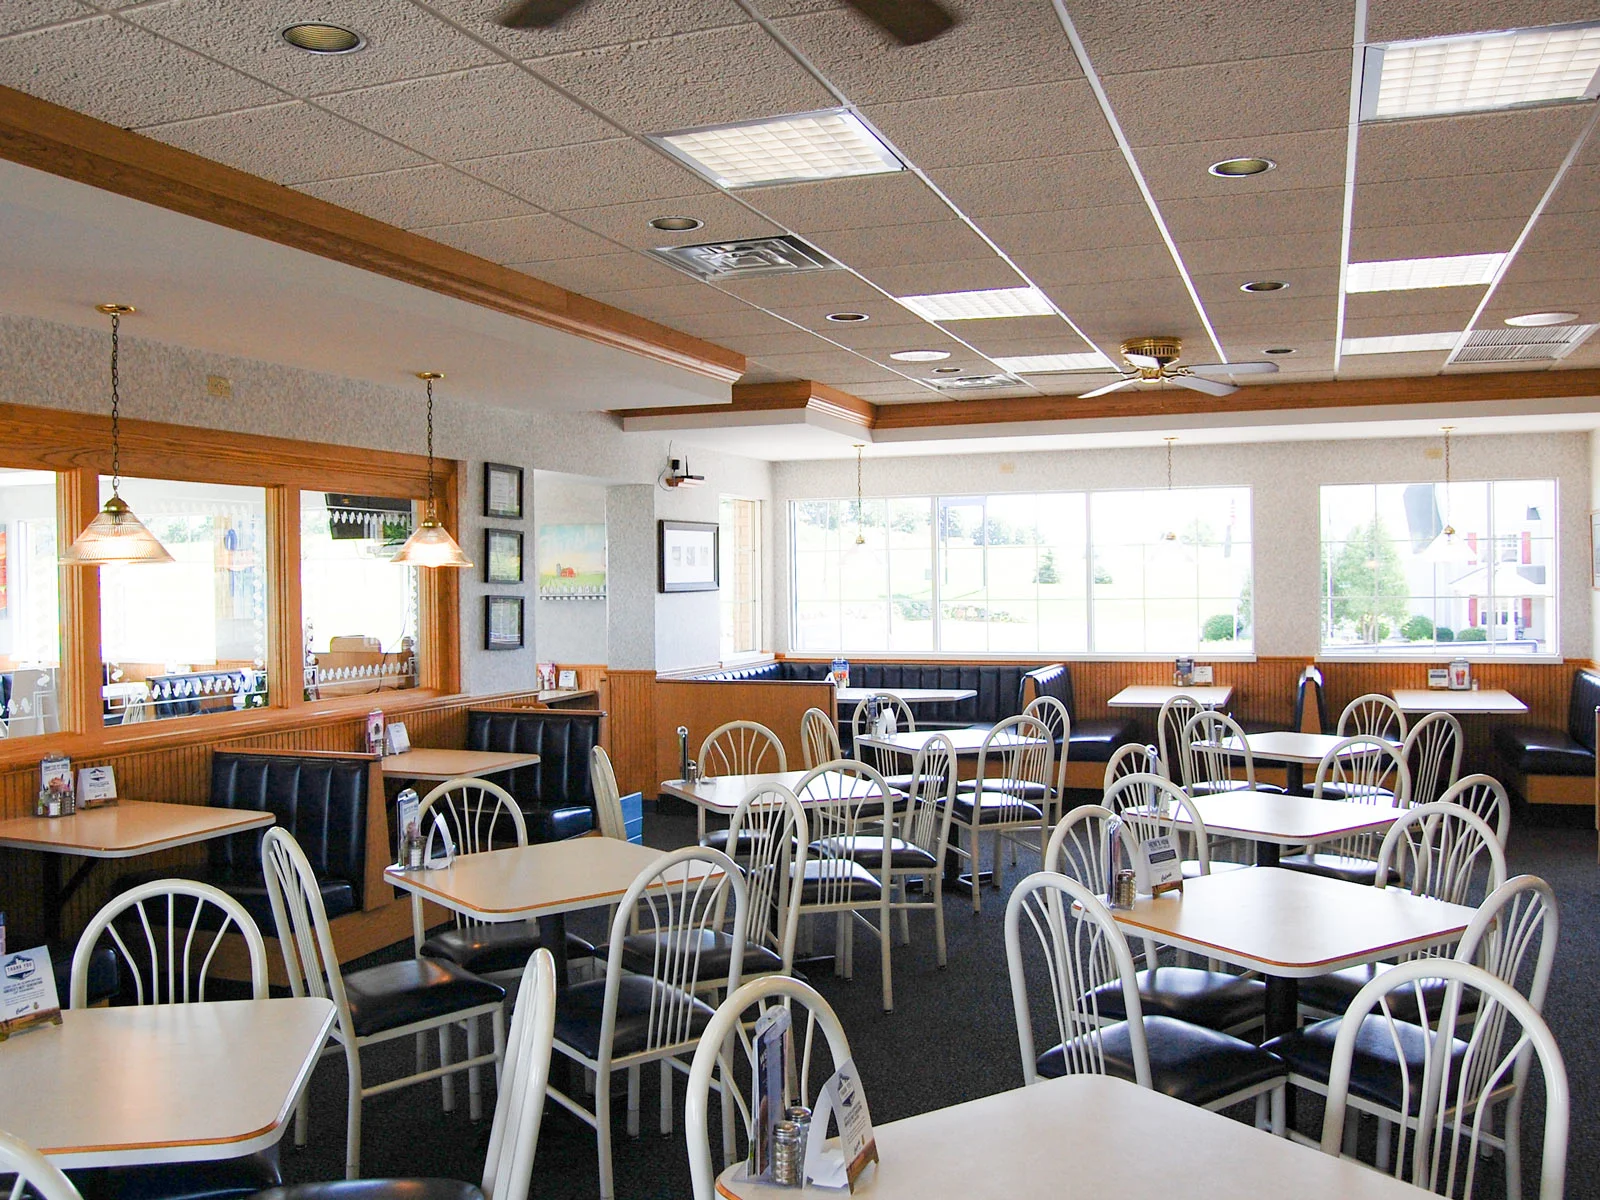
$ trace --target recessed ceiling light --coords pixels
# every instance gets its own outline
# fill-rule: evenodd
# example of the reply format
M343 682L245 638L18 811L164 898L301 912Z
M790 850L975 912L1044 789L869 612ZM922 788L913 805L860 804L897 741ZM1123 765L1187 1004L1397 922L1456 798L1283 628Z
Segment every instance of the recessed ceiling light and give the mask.
M650 135L652 140L718 185L730 188L896 172L904 169L903 164L854 113L839 108L760 121Z
M1390 119L1509 108L1523 105L1592 99L1600 89L1600 24L1591 23L1407 41L1368 47L1364 62L1361 101L1361 120Z
M1057 373L1113 369L1113 363L1098 351L1080 353L1036 355L992 358L995 365L1008 373L1017 374L1040 373Z
M907 351L892 352L889 356L892 360L904 362L933 362L950 358L950 352L939 350L905 350Z
M1438 332L1432 333L1345 338L1342 344L1342 350L1345 355L1354 355L1438 351L1451 350L1460 336L1460 332Z
M869 314L845 311L826 314L826 319L831 322L844 323L857 323L869 320Z
M649 225L658 230L672 232L685 232L697 230L703 227L703 222L696 218L685 216L664 216L655 218L649 221Z
M1258 280L1244 283L1240 286L1240 290L1249 293L1263 293L1274 292L1286 289L1288 286L1287 282L1276 280Z
M1346 290L1351 293L1481 285L1491 282L1505 257L1502 252L1429 258L1350 263L1346 271Z
M1053 315L1055 311L1043 294L1033 287L969 291L901 297L898 302L928 321L949 321L1043 315Z
M1262 174L1275 168L1277 164L1272 160L1261 157L1241 157L1222 161L1212 164L1208 169L1210 174L1226 178L1236 178L1253 176Z
M959 374L965 369L958 366L946 366L942 367L933 368L933 373L938 374Z
M310 53L326 55L335 55L349 53L362 49L365 45L364 37L354 31L340 26L324 23L301 23L285 28L281 33L282 38L291 46Z
M1504 324L1517 327L1536 327L1560 325L1578 320L1579 313L1553 311L1524 314L1506 318Z
M1291 355L1297 352L1295 348L1285 347L1275 347L1263 349L1262 353L1269 355L1278 356Z

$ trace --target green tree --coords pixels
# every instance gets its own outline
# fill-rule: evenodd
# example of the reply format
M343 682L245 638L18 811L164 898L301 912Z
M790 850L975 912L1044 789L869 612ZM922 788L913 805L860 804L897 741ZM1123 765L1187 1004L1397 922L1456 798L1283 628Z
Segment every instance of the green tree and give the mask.
M1038 584L1056 584L1061 582L1059 571L1056 565L1053 550L1046 550L1043 554L1036 569L1034 582Z
M1369 523L1350 531L1345 544L1331 564L1325 564L1325 576L1328 580L1331 616L1334 625L1352 625L1360 642L1381 641L1389 629L1404 622L1407 616L1408 587L1396 544L1376 514Z
M1202 625L1201 640L1206 642L1229 641L1236 637L1236 622L1233 614L1221 613L1207 618Z

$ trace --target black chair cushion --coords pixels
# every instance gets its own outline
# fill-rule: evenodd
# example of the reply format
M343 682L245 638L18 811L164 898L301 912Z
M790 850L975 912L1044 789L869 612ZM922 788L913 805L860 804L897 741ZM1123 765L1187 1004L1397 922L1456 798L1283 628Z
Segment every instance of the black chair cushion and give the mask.
M1147 1016L1144 1021L1153 1089L1185 1102L1203 1106L1253 1086L1287 1078L1287 1069L1277 1056L1236 1037L1167 1017ZM1099 1030L1107 1074L1133 1082L1135 1078L1128 1024L1119 1022ZM1058 1045L1039 1057L1036 1068L1043 1077L1059 1077L1066 1074L1064 1049Z
M356 971L343 977L356 1035L364 1037L470 1008L504 1001L505 988L480 978L447 961L429 958L415 958Z
M1264 1018L1266 987L1264 981L1197 968L1165 966L1139 971L1136 976L1143 1013L1147 1016L1170 1017L1218 1030L1229 1030ZM1121 987L1119 983L1101 987L1094 993L1099 1012L1106 1019L1126 1019Z
M143 883L166 878L177 878L211 884L238 900L266 937L276 937L276 929L260 864L253 867L243 864L210 863L134 872L118 880L118 891L126 890ZM344 878L318 876L317 884L329 920L357 910L356 888ZM201 927L214 927L220 919L220 911L209 904L202 912Z
M1217 795L1248 790L1250 785L1244 780L1219 780L1200 782L1189 785L1185 790L1190 794L1196 796ZM1254 786L1256 793L1284 795L1284 789L1275 785L1258 782Z
M1386 963L1360 965L1301 981L1299 987L1299 999L1302 1004L1320 1011L1337 1014L1344 1013L1359 990L1377 974L1391 969ZM1390 1011L1401 1020L1416 1022L1420 1017L1415 985L1406 985L1388 994ZM1429 979L1420 983L1427 1012L1435 1019L1440 1012L1447 986L1443 980ZM1464 990L1460 1002L1461 1011L1469 1013L1476 1010L1480 993Z
M408 1179L362 1179L307 1183L275 1188L261 1192L258 1200L483 1200L483 1194L477 1186L460 1181L430 1178Z
M1313 852L1280 857L1280 866L1284 868L1373 887L1377 876L1376 863L1329 853ZM1389 870L1389 884L1401 883L1401 875L1392 865Z
M732 959L732 935L720 931L699 930L690 941L683 931L666 934L651 932L629 935L623 939L623 967L636 974L651 975L655 972L658 950L665 956L681 956L686 946L698 954L698 978L707 982L728 979ZM782 969L781 957L763 944L746 944L741 971L744 976L777 972Z
M66 1172L86 1200L235 1200L281 1184L277 1147L257 1154L213 1161L83 1169Z
M558 996L554 1039L592 1060L598 1058L605 997L606 980L600 979L572 986ZM662 997L674 991L669 985L642 975L620 976L612 1048L614 1058L642 1052L648 1044L652 1011ZM714 1009L697 999L692 999L688 1027L689 1037L697 1037L714 1015Z
M120 991L121 982L118 953L110 946L102 944L97 946L90 956L86 980L87 990L87 1003L91 1005L114 998ZM71 967L75 948L51 942L49 948L59 1001L64 1008L68 1005L70 998Z
M590 808L573 806L556 808L538 808L524 813L529 840L534 843L566 840L591 832L595 827L594 811Z
M1004 781L1000 779L985 780L986 790L999 791L1003 788L1005 793L1036 803L1046 800L1050 792L1050 786L1028 780ZM977 790L977 780L957 781L957 795L969 794Z
M729 851L728 846L730 830L726 829L709 830L701 841L702 845L730 854L738 862L747 863L756 846L756 837L749 828L741 830L735 850Z
M1070 732L1068 752L1069 762L1107 762L1121 745L1136 740L1136 721L1123 718L1110 718L1079 721L1074 720Z
M849 838L842 836L822 839L810 845L811 853L829 857L843 856L853 841L855 861L869 870L877 868L882 862L884 839L881 835L855 835ZM896 837L892 839L890 854L890 867L909 870L920 869L932 870L938 866L934 856L919 846Z
M977 802L981 811L978 818L979 825L1009 821L1043 821L1042 811L1035 805L1025 801L1019 802L1004 794L985 791ZM974 795L958 795L954 802L953 814L955 819L969 826L973 823L974 805Z
M1414 1115L1419 1107L1427 1040L1434 1035L1417 1025L1400 1022L1391 1023L1379 1014L1370 1014L1364 1018L1351 1062L1350 1095L1400 1111L1402 1086L1401 1055L1405 1064L1405 1076L1410 1082L1408 1111ZM1329 1078L1333 1049L1343 1018L1335 1016L1267 1041L1262 1048L1278 1055L1293 1073L1326 1085ZM1458 1069L1468 1044L1456 1037L1451 1055ZM1395 1040L1400 1042L1400 1054L1396 1053Z
M1519 773L1533 775L1593 775L1596 765L1595 754L1567 732L1533 726L1499 726L1493 732L1493 743L1500 757Z
M517 921L465 926L442 931L426 939L419 951L423 956L448 961L474 974L482 975L521 970L536 950L547 944L541 931L533 922ZM569 959L591 957L596 953L592 944L575 934L567 933L566 950Z
M829 879L828 889L829 903L839 902L844 887L837 880L837 873L844 869L839 860L807 859L804 880L801 886L801 904L818 903L821 895L820 881L825 878ZM859 863L850 863L849 868L850 879L846 898L852 902L876 901L882 892L878 879Z

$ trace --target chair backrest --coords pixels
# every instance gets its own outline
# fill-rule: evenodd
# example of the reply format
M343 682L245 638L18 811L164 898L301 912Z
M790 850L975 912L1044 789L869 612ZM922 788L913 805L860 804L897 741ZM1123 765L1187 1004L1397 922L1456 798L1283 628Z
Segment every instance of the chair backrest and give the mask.
M1428 1047L1421 1064L1399 1069L1401 1107L1415 1118L1395 1124L1398 1145L1392 1160L1395 1175L1438 1195L1472 1197L1488 1148L1483 1136L1492 1130L1490 1106L1505 1103L1508 1123L1519 1121L1524 1077L1534 1055L1539 1060L1545 1095L1544 1134L1539 1200L1559 1200L1563 1197L1571 1098L1565 1066L1553 1035L1535 1008L1509 984L1473 963L1452 959L1428 959L1399 964L1368 982L1355 996L1342 1019L1332 1053L1321 1143L1323 1152L1338 1155L1343 1138L1353 1056L1358 1036L1390 1045L1422 1028ZM1416 1004L1419 1019L1403 1020L1392 1011L1389 996L1401 991ZM1470 1029L1461 1020L1463 994L1477 998ZM1443 978L1448 986L1430 997L1423 982ZM1465 1043L1463 1050L1451 1051L1456 1037ZM1518 1139L1512 1137L1509 1151L1518 1154ZM1366 1019L1377 1019L1377 1031Z
M1527 982L1526 996L1536 1011L1542 1012L1559 935L1559 909L1552 887L1540 877L1521 874L1505 881L1486 897L1458 943L1456 957L1476 964L1515 987ZM1531 974L1526 970L1530 952L1534 955Z
M1128 774L1142 773L1167 775L1166 764L1154 745L1131 742L1118 747L1107 762L1103 782L1103 792L1110 789L1117 780Z
M1099 894L1104 887L1108 874L1107 851L1107 824L1117 815L1104 805L1081 805L1068 812L1056 825L1048 842L1042 865L1043 871L1060 873L1075 879Z
M497 1095L481 1189L486 1200L526 1200L544 1107L552 1052L556 997L555 963L550 951L540 947L525 964L516 998Z
M1436 800L1458 780L1461 769L1464 739L1460 722L1454 715L1446 712L1433 712L1424 716L1413 725L1404 740L1402 752L1411 773L1411 803L1420 804Z
M1102 900L1087 886L1060 873L1038 872L1021 881L1008 899L1005 921L1006 953L1025 1084L1032 1085L1040 1079L1026 964L1029 959L1043 957L1043 973L1054 1008L1054 1035L1062 1053L1061 1070L1067 1074L1107 1074L1102 1028L1113 1018L1101 1012L1097 990L1104 986L1120 984L1136 1084L1150 1087L1150 1068L1134 965L1127 942ZM1024 940L1024 923L1035 936Z
M1186 768L1182 783L1185 788L1203 790L1242 781L1248 789L1255 790L1256 780L1253 756L1241 727L1227 714L1211 709L1201 709L1185 723L1182 735L1181 761Z
M974 786L983 793L984 819L1003 823L1028 819L1030 805L1038 796L1030 796L1030 784L1052 790L1055 786L1053 738L1047 725L1036 716L1018 715L996 723L983 738L978 757Z
M1380 845L1374 882L1377 887L1387 887L1389 868L1397 870L1403 879L1409 879L1411 893L1458 904L1471 904L1475 896L1488 894L1501 885L1507 877L1506 859L1493 829L1476 814L1458 805L1435 803L1410 807L1391 826Z
M611 925L599 1043L597 1075L606 1080L611 1064L621 983L624 975L625 942L633 931L654 936L651 967L637 972L661 985L654 988L642 1040L629 1053L649 1053L695 1041L696 994L705 983L722 982L722 972L702 963L703 951L726 926L731 929L731 953L725 978L728 989L737 989L742 971L749 918L748 892L742 872L729 856L713 848L693 845L663 854L639 873L623 896ZM734 903L730 923L726 907L730 894Z
M1054 785L1056 796L1060 797L1066 789L1066 776L1070 746L1071 730L1071 718L1065 704L1054 696L1040 695L1028 703L1022 715L1033 717L1041 721L1049 731L1055 746L1056 776Z
M833 719L821 709L812 707L804 713L801 722L801 742L804 768L809 769L821 763L843 757L836 726Z
M596 826L602 836L618 840L628 840L625 820L621 806L621 796L612 763L606 750L599 745L591 749L591 765L590 772L595 798Z
M913 710L899 696L886 692L878 692L859 702L852 715L850 724L853 756L884 773L892 772L899 756L896 752L862 745L860 740L873 732L868 714L870 704L876 700L880 710L887 709L893 713L897 732L916 732Z
M263 937L254 920L237 900L213 886L180 878L150 881L111 899L90 921L79 938L72 962L69 1007L80 1008L88 1004L88 977L91 960L102 935L109 937L135 984L135 1001L137 1005L204 1002L208 972L224 936L231 931L241 934L249 953L254 999L266 999L268 994L268 969Z
M1480 773L1461 778L1438 798L1440 802L1458 804L1475 812L1494 828L1502 847L1506 845L1511 823L1511 806L1508 793L1504 785L1489 775Z
M694 1200L719 1200L710 1142L709 1098L714 1077L719 1080L738 1112L737 1120L749 1143L757 1115L748 1104L752 1089L748 1084L755 1067L755 1049L746 1015L780 1005L789 1011L791 1053L784 1055L786 1102L811 1106L813 1077L823 1083L853 1055L841 1022L826 1000L810 985L785 975L765 975L742 986L723 1002L702 1035L690 1067L685 1104L685 1133L690 1163ZM818 1051L817 1035L820 1030L827 1051L826 1062ZM803 1020L795 1010L804 1010Z
M15 1185L9 1193L14 1200L30 1191L42 1200L83 1200L74 1185L57 1166L33 1148L7 1132L0 1130L0 1176L15 1175Z
M1183 732L1190 718L1203 707L1198 700L1187 694L1180 693L1169 697L1159 710L1156 725L1157 738L1156 742L1162 761L1167 764L1167 774L1176 782L1185 782L1187 778L1187 752L1183 745Z
M1297 687L1292 720L1292 729L1298 732L1322 734L1327 732L1331 722L1328 714L1322 674L1314 665L1308 665L1302 673ZM1308 708L1307 701L1308 696L1314 696L1314 704Z
M926 851L942 863L948 841L950 821L956 792L956 757L952 741L944 734L934 733L929 735L913 759L909 800L899 820L900 838Z
M268 829L262 841L263 872L291 995L328 998L337 1008L341 1039L348 1047L358 1044L337 955L315 872L295 838L286 830L275 827Z
M727 847L742 872L749 895L748 918L745 933L747 944L760 944L780 954L785 974L791 969L798 921L798 903L809 853L810 836L804 808L791 790L776 783L758 786L743 798L730 820Z
M1197 861L1200 875L1209 874L1210 867L1208 834L1203 820L1188 794L1164 777L1150 774L1134 774L1123 777L1105 794L1104 807L1121 818L1133 850L1155 835L1171 837L1185 859ZM1143 856L1142 852L1131 855L1135 869L1143 875ZM1139 878L1140 890L1147 890L1147 880ZM1178 827L1181 820L1187 828Z
M1313 796L1322 797L1325 788L1335 798L1357 803L1390 804L1405 807L1410 803L1410 771L1398 748L1389 741L1367 735L1344 736L1325 753L1318 765L1313 786Z
M418 808L418 829L424 838L428 838L435 814L442 820L454 839L457 854L483 853L494 849L527 844L525 819L518 803L510 793L492 782L477 778L463 777L441 782L424 796ZM425 936L423 900L413 892L410 897L412 911L414 949L420 951ZM457 928L484 925L484 921L456 913L452 915Z
M1404 741L1409 726L1406 717L1392 697L1378 693L1370 693L1354 698L1341 712L1335 733L1340 737L1363 735L1396 742Z
M714 730L702 741L697 760L703 777L783 772L788 769L785 750L777 734L763 724L751 721L729 721Z
M857 833L874 832L890 802L891 792L882 775L870 765L856 760L842 759L820 765L803 775L793 790L806 811L814 846L820 846L808 872L813 890L806 907L848 906L855 893ZM882 887L887 889L890 856L882 853L874 871Z

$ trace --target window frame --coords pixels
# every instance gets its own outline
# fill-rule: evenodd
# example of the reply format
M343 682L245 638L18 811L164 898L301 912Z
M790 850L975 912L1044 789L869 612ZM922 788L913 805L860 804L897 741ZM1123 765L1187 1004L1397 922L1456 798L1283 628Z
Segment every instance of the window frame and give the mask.
M752 569L751 573L752 595L749 602L752 612L752 649L727 651L727 631L722 625L722 617L726 612L726 606L737 606L738 600L719 601L719 653L723 662L735 662L762 656L763 629L764 585L761 554L764 537L765 514L761 498L725 493L718 496L719 522L725 503L752 505L751 542ZM719 545L735 556L740 552L736 539L729 536L730 526L723 525ZM737 572L723 581L722 588L731 590L737 577Z

